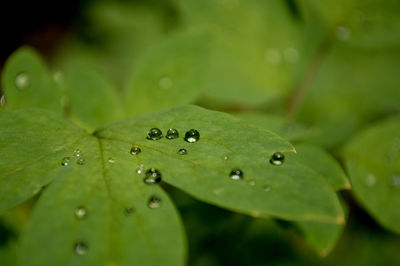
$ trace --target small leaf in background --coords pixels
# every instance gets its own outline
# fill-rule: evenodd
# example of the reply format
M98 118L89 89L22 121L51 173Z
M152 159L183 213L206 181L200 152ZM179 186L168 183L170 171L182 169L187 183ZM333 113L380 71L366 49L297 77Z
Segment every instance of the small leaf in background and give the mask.
M303 41L306 37L300 24L292 16L283 1L271 1L267 3L256 1L230 2L230 3L207 1L203 1L200 7L196 1L179 1L179 5L183 11L182 26L180 30L149 50L140 58L133 72L131 81L127 85L127 103L137 102L128 107L130 113L135 114L153 111L182 104L197 102L207 107L218 107L233 104L241 106L249 106L260 105L283 96L289 91L294 81L294 73L300 72L298 68L302 63Z
M125 104L128 114L139 114L172 107L185 103L194 102L199 96L204 85L205 76L208 66L209 48L207 43L209 39L206 34L189 33L179 34L170 38L147 53L143 55L141 61L139 61L126 90Z
M41 58L32 48L27 47L23 47L14 52L13 54L6 62L2 75L2 81L3 93L5 94L6 108L10 110L29 107L33 107L46 109L58 112L61 112L61 102L60 104L61 93L58 87L53 80Z
M66 116L79 125L91 131L107 123L109 123L122 117L122 104L116 89L109 84L104 78L83 63L76 62L71 64L65 72L64 92L67 98L67 103L65 109Z
M393 0L384 1L366 0L329 0L323 2L316 0L301 2L305 9L314 10L316 14L320 15L325 23L332 29L339 40L348 42L351 46L357 46L363 48L376 48L397 45L400 43L400 20L398 16L398 11L400 7L399 1Z
M400 215L398 208L400 200L400 119L396 117L366 128L357 134L346 146L344 150L344 155L347 168L355 195L357 199L378 222L385 227L395 232L400 233Z
M304 102L301 107L298 119L304 123L316 125L320 128L321 134L312 139L313 143L332 149L339 146L364 124L377 116L399 111L400 94L398 93L399 81L397 72L400 55L395 48L373 51L361 51L345 45L336 43L324 62L308 92Z

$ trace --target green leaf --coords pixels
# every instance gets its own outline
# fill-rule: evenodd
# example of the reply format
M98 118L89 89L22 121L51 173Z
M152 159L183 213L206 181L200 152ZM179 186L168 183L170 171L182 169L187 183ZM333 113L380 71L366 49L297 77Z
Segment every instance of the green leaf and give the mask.
M297 223L302 233L307 244L317 251L320 256L323 257L327 256L334 247L338 240L344 228L344 225L331 224L315 222L301 222Z
M356 198L377 221L383 226L400 234L400 216L398 209L400 202L400 123L399 116L379 123L363 130L352 139L346 146L343 153L345 158L346 167L349 173Z
M202 200L219 206L254 216L268 217L273 216L296 221L317 221L335 224L343 222L343 212L337 197L329 184L314 171L292 159L291 154L294 150L290 144L271 132L248 125L229 115L192 106L186 106L129 119L109 125L89 135L54 114L36 110L5 112L0 113L0 120L7 130L1 132L0 158L8 158L1 163L1 180L2 210L9 208L38 192L42 186L48 184L34 209L22 242L22 265L63 265L70 264L95 265L102 263L129 265L134 261L142 265L183 265L184 244L183 231L177 212L167 196L159 186L146 184L143 180L145 169L155 168L160 170L164 181L177 187ZM151 127L160 127L164 132L171 127L176 128L182 136L177 139L148 140L145 135ZM200 139L194 143L185 142L182 137L185 131L195 127L200 133ZM270 156L278 150L288 156L282 166L269 164ZM244 174L243 179L234 180L229 177L233 168L240 168ZM149 201L152 196L161 198L161 207L154 209L149 208ZM138 154L131 154L132 145L138 145L142 151ZM178 154L179 148L186 148L188 153L184 155ZM77 243L84 255L75 254ZM126 208L135 210L133 215L126 214ZM46 243L47 247L43 249L39 242Z
M113 121L121 117L122 111L119 97L115 89L97 73L83 63L75 62L69 66L65 74L65 93L68 100L66 108L68 117L73 121L82 126L92 131L100 126Z
M325 151L322 148L308 144L295 144L297 154L287 154L289 159L295 161L305 167L309 168L330 184L332 188L336 190L343 189L349 189L350 185L347 178L339 164ZM296 224L302 232L306 242L322 256L326 256L333 248L337 242L345 224L340 225L317 222L309 222L299 221ZM272 130L289 139L301 139L314 132L299 124L291 124L278 116L267 116L263 114L250 113L238 115L245 121L266 129Z
M0 113L0 120L5 129L1 131L0 156L2 160L0 166L1 210L12 207L38 192L45 185L51 182L43 193L34 209L22 242L21 265L97 265L106 263L131 266L133 262L142 265L183 265L184 257L184 242L182 226L174 206L160 187L145 185L136 172L129 150L124 152L125 144L99 139L89 135L54 114L37 110L23 110ZM161 198L161 207L156 209L149 208L148 204L152 195ZM74 249L78 241L87 247L85 256L79 256ZM76 212L78 207L83 207L86 212L82 220ZM37 243L46 243L45 248Z
M296 150L298 154L294 159L313 170L326 180L334 190L346 189L350 189L350 184L340 165L329 154L319 147L307 144L296 144ZM344 220L342 224L333 224L314 222L298 222L297 224L302 232L307 243L318 252L320 256L325 257L333 249L339 238L344 228Z
M133 158L138 166L143 164L147 169L153 167L158 169L162 172L164 181L179 188L204 201L233 210L256 216L275 216L287 219L323 221L330 223L341 223L343 219L343 213L337 198L330 186L316 173L307 167L289 159L281 166L272 165L269 161L271 156L274 152L284 152L287 156L294 151L291 145L276 135L266 130L250 126L226 114L215 112L192 106L187 106L141 116L115 123L94 133L101 139L108 139L125 143L127 152L133 144L138 145L143 152ZM177 140L171 140L164 138L156 141L146 140L146 134L149 129L154 127L159 128L165 133L167 129L174 128L179 131L181 137ZM195 143L185 142L182 138L186 131L192 128L198 130L201 136L199 141ZM243 180L232 180L229 173L236 168L242 169L244 176ZM187 148L187 155L177 154L180 148Z
M60 99L61 95L58 87L53 80L40 57L32 48L26 47L22 47L12 54L6 62L2 76L2 85L6 100L6 105L7 109L16 109L24 107L33 107L46 109L58 112L61 112L61 106Z

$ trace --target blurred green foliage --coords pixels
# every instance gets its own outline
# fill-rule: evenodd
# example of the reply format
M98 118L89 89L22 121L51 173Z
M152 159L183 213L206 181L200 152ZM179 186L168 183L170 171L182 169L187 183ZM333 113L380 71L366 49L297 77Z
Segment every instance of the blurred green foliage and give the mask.
M348 216L346 226L332 224L291 222L272 219L256 219L230 212L198 202L172 187L163 187L170 193L180 212L187 232L189 247L188 265L400 265L400 256L397 251L400 244L398 208L400 188L400 120L395 117L400 111L400 30L400 1L354 0L347 1L289 0L163 0L109 1L85 1L71 32L65 36L48 68L31 48L25 46L9 57L2 75L2 91L6 96L0 108L10 110L28 107L38 107L58 112L90 132L107 123L134 115L143 114L189 103L234 114L247 124L275 132L298 147L298 159L329 181L339 179L330 184L334 190L349 189L345 174L349 176L352 190L339 193ZM28 219L31 205L25 205L0 216L0 260L6 265L16 265L18 241ZM19 84L14 78L22 73L30 75L29 84L21 76Z

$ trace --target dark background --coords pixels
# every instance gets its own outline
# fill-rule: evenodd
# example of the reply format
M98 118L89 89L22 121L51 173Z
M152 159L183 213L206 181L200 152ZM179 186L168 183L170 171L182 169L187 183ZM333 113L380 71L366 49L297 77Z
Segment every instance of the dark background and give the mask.
M1 34L0 49L0 68L2 68L6 59L15 49L24 44L28 44L33 46L39 50L44 56L50 55L65 32L70 30L73 21L78 18L78 10L89 1L81 0L36 1L28 0L23 1L1 1L0 6L0 30Z

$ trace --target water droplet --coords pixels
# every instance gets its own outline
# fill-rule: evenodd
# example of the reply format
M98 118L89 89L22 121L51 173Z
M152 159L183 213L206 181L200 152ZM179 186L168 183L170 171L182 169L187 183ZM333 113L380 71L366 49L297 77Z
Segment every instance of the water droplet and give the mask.
M337 26L336 29L336 38L342 41L345 41L349 39L351 35L351 30L349 28L342 26Z
M115 163L115 160L114 159L110 157L109 159L108 157L108 162L111 163Z
M275 152L271 157L270 159L270 163L274 165L277 165L278 166L283 164L284 160L284 158L285 158L283 153L279 152Z
M62 71L56 71L53 75L53 80L57 83L61 83L63 81L64 75Z
M373 187L376 183L376 178L374 174L371 173L369 174L365 177L365 184L369 187Z
M156 140L161 139L163 135L162 136L162 131L160 129L156 128L151 128L147 134L147 137L145 137L149 140Z
M130 154L135 155L139 155L137 154L141 153L141 148L137 145L133 145L130 151Z
M239 180L243 179L243 172L239 169L235 169L231 171L230 174L230 178L233 180Z
M138 174L139 174L143 173L144 167L144 166L145 165L141 164L137 166L136 170Z
M26 89L29 85L29 77L28 75L24 73L21 73L17 75L15 80L15 84L18 89L22 90Z
M256 184L257 183L253 180L252 180L247 183L251 186L255 186Z
M200 138L200 134L197 130L193 129L190 129L190 130L186 132L184 140L190 143L192 143L197 142Z
M276 66L280 64L281 60L281 55L279 51L280 50L274 49L267 49L264 54L265 60L270 64Z
M82 241L77 241L74 246L75 253L78 255L85 255L87 253L88 247L86 243Z
M5 99L5 95L2 95L0 99L0 103L1 107L5 107L6 103Z
M220 195L224 192L224 188L216 188L218 189L214 189L213 192L215 195Z
M393 174L392 181L392 185L397 188L400 188L400 174L395 174L394 176Z
M82 152L78 149L77 148L74 152L74 156L76 157L80 157L80 152Z
M167 89L165 90L172 88L173 83L171 79L168 77L164 77L159 80L159 87L163 89Z
M84 159L79 157L76 162L78 165L84 165L85 164L85 160Z
M223 158L224 160L228 160L230 158L228 156L224 156Z
M161 207L161 203L162 201L160 197L156 196L152 196L152 198L151 196L148 202L148 207L152 209L155 209Z
M143 180L146 184L156 184L160 182L161 182L162 178L161 172L158 170L154 168L150 168L145 172L145 176Z
M179 133L178 130L171 128L167 131L166 136L166 138L169 139L177 139L179 137Z
M187 154L187 150L183 148L182 148L178 150L178 154L182 155L186 155Z
M292 47L288 47L290 48L286 48L284 52L284 57L286 61L293 64L297 62L299 58L299 54L297 50L298 49L296 49Z
M75 212L75 216L78 220L82 220L86 218L87 216L87 211L85 207L81 206L77 208L76 208Z
M126 207L124 211L125 215L128 216L133 216L135 213L135 209L132 207Z
M264 188L265 191L271 191L271 186L269 185L265 185Z
M70 161L70 157L64 157L61 161L61 165L64 166L68 166Z

